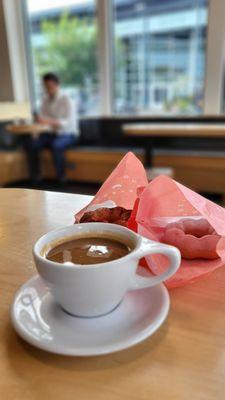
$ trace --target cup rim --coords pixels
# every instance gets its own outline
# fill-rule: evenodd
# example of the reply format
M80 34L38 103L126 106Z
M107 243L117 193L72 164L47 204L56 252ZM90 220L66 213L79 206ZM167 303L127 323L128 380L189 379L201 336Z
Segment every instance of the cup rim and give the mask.
M137 233L133 231L126 227L119 225L110 223L96 222L88 222L90 223L76 224L67 226L55 229L46 233L39 238L35 243L33 247L33 255L40 261L44 262L50 266L59 269L69 269L69 270L73 269L77 270L79 269L86 270L90 268L92 269L102 267L104 267L106 263L108 267L116 262L122 260L127 260L133 256L134 256L134 252L138 250L141 245L142 237ZM120 231L126 232L135 239L136 243L134 248L126 255L115 260L108 261L100 263L92 264L79 264L71 263L70 265L59 263L55 261L51 261L40 254L41 249L38 252L37 247L41 244L39 243L50 235L50 234L63 232L67 229L78 226L78 225L84 227L93 227L97 225L104 230L109 231L112 227ZM52 238L49 243L53 241Z

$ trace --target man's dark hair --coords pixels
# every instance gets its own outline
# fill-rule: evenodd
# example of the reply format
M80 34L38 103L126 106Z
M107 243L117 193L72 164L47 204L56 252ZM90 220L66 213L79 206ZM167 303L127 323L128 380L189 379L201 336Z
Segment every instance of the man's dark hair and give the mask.
M60 81L59 77L54 73L51 72L44 74L42 78L42 79L44 82L48 81L52 81L56 83L57 84L61 83L60 82Z

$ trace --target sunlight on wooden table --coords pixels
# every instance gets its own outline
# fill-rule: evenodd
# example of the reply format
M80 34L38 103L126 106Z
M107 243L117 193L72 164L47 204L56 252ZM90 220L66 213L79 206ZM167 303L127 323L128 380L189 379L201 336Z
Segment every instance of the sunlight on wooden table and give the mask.
M37 135L48 132L48 131L51 132L49 125L40 124L36 123L26 123L24 124L7 124L6 126L6 130L10 133L16 135Z
M7 121L20 118L24 119L28 119L31 118L31 111L30 106L28 102L0 102L0 121Z
M0 189L0 247L1 251L0 268L1 312L0 335L0 391L2 400L48 400L53 399L62 400L95 400L225 400L225 316L225 271L224 267L217 271L207 278L189 286L171 291L171 309L167 320L157 333L143 343L125 351L102 357L85 358L54 355L34 348L17 337L10 323L9 309L16 291L23 283L36 273L32 257L32 246L40 236L50 230L72 224L74 213L89 202L90 196L56 193L19 189Z
M225 138L225 124L223 123L218 124L212 123L170 123L137 123L127 124L123 125L123 129L124 135L134 137L180 137L186 138L190 137L215 138Z

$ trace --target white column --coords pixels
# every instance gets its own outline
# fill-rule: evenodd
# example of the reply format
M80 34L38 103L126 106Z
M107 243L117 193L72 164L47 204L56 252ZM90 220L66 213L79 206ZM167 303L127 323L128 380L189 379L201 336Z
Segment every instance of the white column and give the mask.
M3 4L6 27L8 45L11 71L13 86L14 97L14 101L19 102L23 102L29 100L28 78L26 58L24 39L23 25L22 12L21 5L22 7L22 1L14 0L3 0Z
M206 64L205 89L204 114L220 114L223 90L223 84L225 65L225 25L224 21L225 15L225 0L211 0L209 6L208 29Z
M112 53L113 51L112 28L112 4L111 0L97 0L97 11L98 31L98 35L99 67L100 89L100 99L101 115L110 115L112 112L112 108L113 76L112 78L113 70L113 57Z

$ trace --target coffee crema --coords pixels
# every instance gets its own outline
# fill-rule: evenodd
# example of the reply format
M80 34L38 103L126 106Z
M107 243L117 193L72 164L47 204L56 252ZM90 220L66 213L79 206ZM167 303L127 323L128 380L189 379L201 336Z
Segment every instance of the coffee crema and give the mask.
M132 247L128 245L117 239L100 236L87 236L76 238L70 238L62 242L52 246L49 251L45 252L45 256L48 260L59 263L64 264L71 263L83 265L90 265L112 261L120 258L125 256L132 251Z

